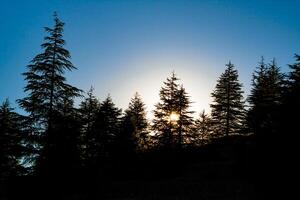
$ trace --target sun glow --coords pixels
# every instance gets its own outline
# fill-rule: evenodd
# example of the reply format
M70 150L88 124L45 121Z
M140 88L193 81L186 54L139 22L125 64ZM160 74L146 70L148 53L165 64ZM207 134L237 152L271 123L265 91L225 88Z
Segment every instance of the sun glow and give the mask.
M173 122L177 122L179 120L179 116L176 112L172 112L170 115L170 121Z

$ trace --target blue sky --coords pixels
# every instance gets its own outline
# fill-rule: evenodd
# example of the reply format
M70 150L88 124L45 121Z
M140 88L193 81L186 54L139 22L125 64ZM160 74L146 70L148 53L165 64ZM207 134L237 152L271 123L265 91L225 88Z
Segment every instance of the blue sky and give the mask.
M71 52L73 64L79 69L66 75L70 83L86 91L93 85L96 94L101 101L110 93L115 103L122 108L126 108L130 99L136 91L140 92L150 112L159 98L158 93L163 81L175 70L181 81L194 102L192 109L198 112L203 109L207 109L211 100L210 95L215 86L217 77L224 71L224 65L230 60L234 63L239 72L241 81L247 94L250 87L251 75L262 55L268 61L275 57L283 72L288 70L287 64L294 62L293 55L300 52L300 12L298 12L300 1L264 1L260 0L256 1L212 0L208 1L144 0L137 1L115 0L108 1L94 0L48 0L32 1L0 0L0 102L8 97L16 108L15 100L24 96L23 89L25 83L20 73L25 72L25 67L34 56L41 51L40 45L43 41L44 34L43 27L53 25L52 16L53 12L57 11L61 19L66 23L65 32L66 48Z

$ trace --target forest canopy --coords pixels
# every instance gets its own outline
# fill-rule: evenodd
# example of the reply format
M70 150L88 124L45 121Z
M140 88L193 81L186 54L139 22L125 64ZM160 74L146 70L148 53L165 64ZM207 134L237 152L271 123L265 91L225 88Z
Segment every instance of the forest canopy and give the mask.
M288 144L290 138L297 134L298 120L297 116L300 112L300 56L295 54L295 63L289 65L290 70L287 74L282 72L274 59L268 62L262 57L257 66L253 72L251 90L248 96L244 95L243 86L239 79L238 69L231 60L224 66L224 70L216 81L215 88L211 93L212 101L210 105L211 113L203 110L197 118L193 117L194 112L191 108L192 103L188 88L179 83L180 76L173 72L163 81L159 94L159 99L153 111L154 117L150 121L146 116L146 106L141 95L136 91L125 110L118 108L109 94L101 102L94 93L93 87L86 92L68 83L65 73L75 70L85 70L78 66L74 66L71 61L71 54L66 48L64 37L64 24L55 13L53 27L44 27L45 34L44 41L41 45L41 52L32 58L22 75L25 81L24 93L25 97L17 100L18 106L27 114L20 114L11 106L8 99L3 102L0 107L0 180L4 180L18 176L57 177L70 177L76 174L94 174L105 177L106 166L126 165L126 162L135 159L145 159L152 155L165 158L171 159L184 152L194 153L209 147L217 141L224 141L224 144L236 136L254 138L258 147L274 147L279 140L283 145ZM74 100L80 100L79 105L75 107Z

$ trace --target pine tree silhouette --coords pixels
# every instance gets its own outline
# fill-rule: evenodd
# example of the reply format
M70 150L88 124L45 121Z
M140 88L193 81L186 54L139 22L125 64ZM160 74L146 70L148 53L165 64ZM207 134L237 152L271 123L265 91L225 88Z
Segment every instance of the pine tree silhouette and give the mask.
M282 107L280 111L281 116L280 120L281 124L281 134L280 138L286 138L286 142L288 143L294 141L293 138L295 138L298 132L297 131L299 126L298 123L298 117L297 117L300 111L300 105L299 107L300 97L300 56L296 54L295 57L296 62L293 64L289 65L290 69L290 71L288 75L287 74L287 78L284 90L284 94L283 103Z
M173 71L172 76L167 79L160 91L160 102L155 105L154 115L155 117L153 121L152 129L153 129L159 142L158 142L160 146L168 150L176 149L181 148L183 144L189 142L190 135L189 134L192 127L193 121L191 115L193 112L188 110L190 106L190 102L189 97L186 92L184 88L179 86L177 82L179 80Z
M193 141L194 141L193 143L197 145L201 145L208 144L211 138L212 130L212 121L209 115L205 113L205 110L203 110L200 114L198 119L196 120L195 121L195 128L194 132L195 132Z
M185 88L181 85L178 91L177 97L178 99L178 114L179 116L178 120L177 135L177 141L178 149L180 149L186 144L191 144L193 135L192 134L193 122L193 118L191 115L195 112L189 110L191 102L187 92L186 92Z
M148 135L149 134L148 127L148 123L146 118L146 114L145 105L142 100L139 94L135 93L134 97L130 100L129 106L127 110L125 110L125 114L122 120L122 128L119 140L120 145L123 153L128 151L131 152L142 152L146 150L147 149Z
M21 164L19 160L24 156L25 151L25 147L21 144L24 137L22 130L22 117L14 111L14 109L10 107L9 99L6 99L0 107L0 166L0 180L13 176L21 175L25 172L25 168Z
M277 131L278 130L277 123L278 116L279 112L279 107L282 101L283 76L278 68L274 59L272 61L269 65L265 64L262 56L261 61L257 70L254 72L252 80L252 87L251 92L248 98L248 102L250 103L250 108L248 112L248 123L250 128L254 133L259 135Z
M220 77L217 82L215 89L211 94L213 98L213 103L210 105L212 110L211 112L212 120L214 128L214 131L217 136L236 134L240 133L243 126L244 116L245 115L244 108L242 85L238 79L238 73L233 64L230 62L225 66L227 67L224 73Z
M100 108L100 102L95 96L93 93L94 90L92 86L88 92L87 91L87 96L80 104L79 112L80 118L81 129L80 142L81 157L83 161L84 165L88 166L90 162L92 162L93 155L91 153L94 151L90 148L93 148L94 144L93 145L94 141L95 138L92 130L98 113Z
M32 130L42 138L38 141L41 150L39 154L36 167L41 171L46 170L44 171L50 170L48 166L50 161L47 161L49 152L56 151L51 149L58 142L54 132L57 116L64 116L68 111L63 109L71 108L71 109L74 97L80 96L81 90L66 83L66 79L64 76L65 71L69 71L76 69L70 61L70 52L64 48L65 42L63 38L63 31L64 23L60 21L56 13L54 13L54 28L45 27L45 31L49 34L44 38L45 42L41 46L44 51L36 56L27 67L27 72L23 73L27 82L24 91L29 95L22 99L18 100L20 107L24 109L29 115L29 121L32 122L31 126L33 126ZM70 104L69 107L65 105Z
M91 131L92 135L93 146L89 148L89 154L92 155L93 159L96 163L94 164L100 163L101 159L106 158L113 155L114 151L116 150L115 146L116 142L116 138L120 135L120 127L121 109L117 108L109 95L101 104Z

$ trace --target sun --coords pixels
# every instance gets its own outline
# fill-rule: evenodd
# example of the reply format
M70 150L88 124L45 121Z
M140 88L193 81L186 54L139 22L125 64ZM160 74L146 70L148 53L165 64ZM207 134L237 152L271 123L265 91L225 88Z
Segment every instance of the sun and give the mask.
M175 112L171 112L170 117L170 121L173 122L177 122L179 119L179 115Z

